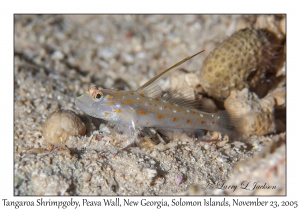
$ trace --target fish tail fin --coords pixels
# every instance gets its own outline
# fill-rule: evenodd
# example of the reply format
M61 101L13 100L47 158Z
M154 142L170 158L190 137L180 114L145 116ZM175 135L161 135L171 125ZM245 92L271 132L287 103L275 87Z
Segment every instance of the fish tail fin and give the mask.
M218 121L217 119L218 124L216 130L220 132L225 135L228 135L229 138L233 140L242 140L242 136L240 132L239 131L239 126L242 119L242 117L240 116L236 116L232 117L226 110L221 110L216 113L217 117L218 115Z

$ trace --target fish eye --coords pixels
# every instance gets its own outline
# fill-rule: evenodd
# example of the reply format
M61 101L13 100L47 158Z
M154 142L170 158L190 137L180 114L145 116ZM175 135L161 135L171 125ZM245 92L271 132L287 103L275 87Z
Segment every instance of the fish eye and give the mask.
M95 98L98 99L100 99L102 97L101 94L98 93Z
M103 92L99 90L97 90L93 92L92 95L93 100L97 102L101 100L103 96Z

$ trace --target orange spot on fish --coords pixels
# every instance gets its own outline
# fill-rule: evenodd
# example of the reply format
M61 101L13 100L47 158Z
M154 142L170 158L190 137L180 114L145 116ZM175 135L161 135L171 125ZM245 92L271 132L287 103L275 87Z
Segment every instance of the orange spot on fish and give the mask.
M212 120L212 124L215 124L214 120L213 122Z
M183 106L178 106L181 108L183 108Z
M155 107L157 107L157 104L154 104Z
M191 112L194 114L196 114L196 112L194 111Z
M144 102L140 101L137 103L141 105L141 104Z
M188 123L190 123L192 121L188 119L188 120L185 121Z
M132 92L129 94L134 95L134 93Z
M122 110L120 109L116 109L118 110L113 110L113 112L122 113Z
M126 104L131 104L133 102L130 100L126 100Z
M167 106L164 106L165 109L167 109Z
M172 107L169 107L170 110L172 110Z
M106 104L100 104L103 106L114 106L116 104L112 101L110 102L109 102Z
M168 104L173 105L173 103L171 102Z
M178 121L178 119L177 118L173 118L173 121Z
M107 96L108 101L109 100L113 99L113 96L109 95L110 96Z
M143 110L139 110L139 113L143 115L147 114L147 112Z
M156 101L159 101L159 98L155 98Z
M140 96L142 97L146 96L145 95L141 93Z
M150 107L152 104L153 103L149 103Z
M202 120L201 123L202 124L206 124L206 121Z
M117 101L121 100L119 99L121 98L116 98Z
M131 119L128 117L124 118L128 121Z
M177 110L177 112L180 112L180 110Z
M108 112L104 112L104 114L108 115L110 113Z
M167 118L169 115L170 114L166 114Z
M164 116L159 114L156 114L157 118L162 119L164 118Z

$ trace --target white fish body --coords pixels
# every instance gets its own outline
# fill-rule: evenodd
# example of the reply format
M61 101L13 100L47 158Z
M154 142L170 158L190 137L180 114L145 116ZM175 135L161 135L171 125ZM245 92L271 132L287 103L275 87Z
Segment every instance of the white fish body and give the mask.
M180 98L176 91L172 94L162 95L161 90L155 83L160 77L172 69L200 53L200 52L181 61L153 78L145 84L135 91L126 91L110 89L99 90L95 87L89 88L87 92L76 99L76 106L91 116L113 122L120 125L124 125L136 129L150 128L159 129L173 129L194 130L203 129L213 131L218 131L224 134L232 135L234 132L230 119L226 111L219 111L215 113L208 113L195 108L191 105L194 102L189 99Z

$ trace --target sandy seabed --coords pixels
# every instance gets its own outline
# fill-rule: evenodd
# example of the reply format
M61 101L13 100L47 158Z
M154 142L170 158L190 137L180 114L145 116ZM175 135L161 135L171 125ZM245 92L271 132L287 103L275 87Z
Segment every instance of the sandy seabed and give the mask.
M179 67L182 81L186 81L187 75L199 72L205 59L218 44L235 32L246 27L268 28L280 37L285 36L285 16L281 15L15 15L14 98L14 195L284 195L286 191L286 146L285 121L278 132L269 135L248 137L247 141L227 141L211 142L195 141L191 136L182 134L166 145L162 144L118 150L116 146L116 134L112 132L106 122L89 117L75 106L75 99L82 94L90 87L94 85L104 88L114 88L128 90L135 90L158 73L184 58L204 49L205 52ZM61 147L48 151L43 139L42 126L48 115L58 109L74 110L83 119L87 126L86 136L69 137L65 148ZM172 81L172 75L161 80L159 84L165 89L179 86L173 81L179 81L177 75Z

